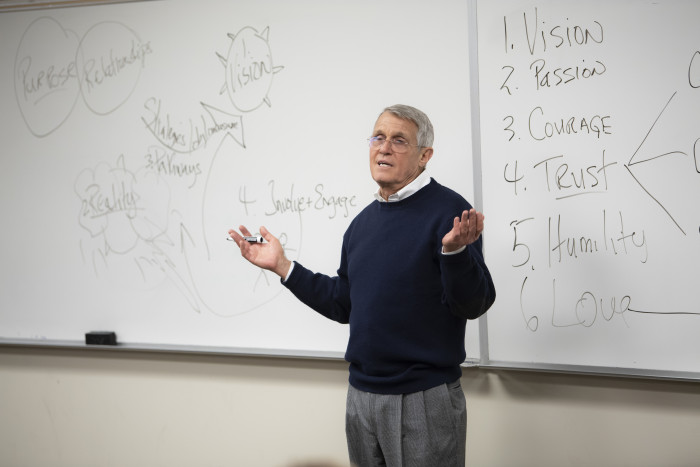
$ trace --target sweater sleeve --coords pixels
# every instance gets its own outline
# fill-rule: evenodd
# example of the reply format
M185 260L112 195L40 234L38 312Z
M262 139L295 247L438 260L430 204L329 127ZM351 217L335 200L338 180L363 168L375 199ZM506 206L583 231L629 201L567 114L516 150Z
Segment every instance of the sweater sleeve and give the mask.
M296 262L288 279L282 283L287 288L303 303L327 318L346 325L349 321L350 309L349 287L347 277L339 272L338 276L333 277L318 273L314 273Z
M481 238L457 255L441 255L441 272L443 288L443 302L447 304L453 313L465 319L475 319L484 314L494 302L496 297L495 288L489 271L485 264L481 251Z

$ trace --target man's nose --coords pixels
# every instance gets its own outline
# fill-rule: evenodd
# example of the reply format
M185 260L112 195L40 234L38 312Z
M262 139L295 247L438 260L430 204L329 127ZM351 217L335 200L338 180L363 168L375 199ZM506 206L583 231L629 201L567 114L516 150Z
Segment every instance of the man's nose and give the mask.
M387 139L382 142L383 143L379 146L380 152L385 153L390 153L392 149L392 143L390 139Z

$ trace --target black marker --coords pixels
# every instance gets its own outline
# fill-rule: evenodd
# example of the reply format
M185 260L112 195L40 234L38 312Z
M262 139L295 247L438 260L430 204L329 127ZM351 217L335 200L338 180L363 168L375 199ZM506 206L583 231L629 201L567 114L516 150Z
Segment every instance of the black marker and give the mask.
M264 243L264 240L262 236L243 236L244 240L250 243ZM234 241L232 240L234 239L227 235L226 239L230 241Z

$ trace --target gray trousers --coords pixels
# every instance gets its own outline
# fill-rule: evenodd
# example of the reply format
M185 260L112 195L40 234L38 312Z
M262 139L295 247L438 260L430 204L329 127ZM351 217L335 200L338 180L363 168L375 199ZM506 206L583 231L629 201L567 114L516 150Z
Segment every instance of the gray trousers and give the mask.
M441 385L422 392L400 395L386 395L363 392L349 386L347 398L346 419L346 432L350 461L356 467L386 466L391 467L463 467L465 463L467 413L465 397L459 379L453 383Z

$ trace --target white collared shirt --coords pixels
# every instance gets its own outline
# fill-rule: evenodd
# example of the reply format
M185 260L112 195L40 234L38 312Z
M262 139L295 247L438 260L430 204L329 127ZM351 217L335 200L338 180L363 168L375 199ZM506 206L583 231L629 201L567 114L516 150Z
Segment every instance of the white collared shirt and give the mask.
M380 194L380 189L374 195L375 199L381 202L396 202L407 198L415 193L429 184L431 179L426 170L423 170L414 180L397 192L391 195L385 200Z

